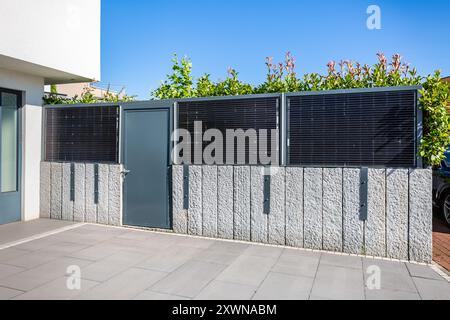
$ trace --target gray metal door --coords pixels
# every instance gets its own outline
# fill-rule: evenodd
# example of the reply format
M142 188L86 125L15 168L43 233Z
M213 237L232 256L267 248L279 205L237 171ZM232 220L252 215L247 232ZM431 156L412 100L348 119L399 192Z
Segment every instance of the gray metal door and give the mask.
M20 149L20 115L21 95L20 93L0 88L0 224L3 224L21 220L21 214L20 177L20 160L21 156Z
M170 113L169 109L145 109L135 110L124 110L123 125L123 162L126 172L124 183L124 211L123 221L125 225L168 229L171 228L169 206L169 139Z

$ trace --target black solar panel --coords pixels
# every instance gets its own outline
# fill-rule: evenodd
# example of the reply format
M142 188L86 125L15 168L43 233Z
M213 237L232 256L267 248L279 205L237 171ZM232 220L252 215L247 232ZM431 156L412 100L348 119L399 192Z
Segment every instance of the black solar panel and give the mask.
M323 94L288 96L288 136L289 140L288 159L290 165L355 166L415 167L416 162L416 90L331 94Z
M46 122L45 161L70 161L77 162L81 161L92 162L107 162L118 163L119 123L119 108L106 106L82 107L72 107L68 106L63 108L52 108L46 109Z
M178 103L178 128L186 129L190 132L192 139L194 136L194 121L202 121L202 132L212 128L220 130L224 138L224 149L223 153L225 162L226 156L226 129L243 129L241 130L255 129L258 134L260 129L268 129L267 142L268 157L274 152L278 152L278 140L274 151L271 148L271 129L278 129L278 107L279 99L275 97L269 97L265 98L243 98L216 100L203 100L184 102ZM254 148L249 148L252 144L247 141L245 150L237 150L237 143L235 143L235 159L234 163L237 163L238 155L245 156L245 163L249 164L249 154L257 155L258 150ZM203 149L211 142L202 142ZM192 148L191 154L193 159L194 153ZM259 140L259 134L255 135ZM190 161L193 163L194 159Z

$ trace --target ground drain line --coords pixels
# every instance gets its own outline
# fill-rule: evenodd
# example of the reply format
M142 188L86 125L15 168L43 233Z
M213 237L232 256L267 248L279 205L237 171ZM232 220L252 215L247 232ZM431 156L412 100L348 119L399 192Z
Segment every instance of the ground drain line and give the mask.
M1 245L0 246L0 250L1 250L13 247L22 244L47 237L53 235L66 231L74 229L82 226L86 224L84 223L78 223L76 224L60 228L50 231L42 233L22 239Z

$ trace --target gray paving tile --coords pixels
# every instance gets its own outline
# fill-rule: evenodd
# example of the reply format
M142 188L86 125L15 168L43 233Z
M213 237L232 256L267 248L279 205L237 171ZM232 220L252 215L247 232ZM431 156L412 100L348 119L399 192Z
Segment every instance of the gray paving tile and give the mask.
M369 300L420 300L420 298L419 294L415 292L411 292L394 290L382 289L378 289L370 290L366 288L365 295L366 293L366 299Z
M49 237L45 237L45 238L38 239L28 242L27 242L14 246L14 248L23 250L32 251L36 251L53 244L57 243L57 239L50 239Z
M76 252L71 253L66 255L67 256L80 259L84 259L93 261L97 261L105 258L115 253L119 253L122 247L115 245L102 242Z
M34 268L0 279L0 286L3 286L24 291L28 291L65 275L68 267L74 265L79 266L83 271L83 267L90 263L89 261L65 257L63 258L59 258Z
M300 276L314 277L316 273L320 258L320 254L313 253L301 251L299 250L285 249L276 263L273 267L271 271L293 275Z
M151 237L149 232L134 230L129 230L116 237L116 238L123 239L135 240L142 241L146 241L150 239Z
M155 292L148 290L146 290L135 297L133 300L190 300L189 298L185 297L178 296L161 293Z
M0 279L2 279L10 276L24 271L26 269L21 267L11 265L1 264L0 265Z
M362 269L338 267L320 263L317 274L312 287L311 296L332 299L341 299L345 300L350 299L355 299L360 300L364 299L364 287Z
M214 241L214 243L207 249L215 250L228 254L232 254L239 255L243 253L250 245L246 243L230 241Z
M45 219L38 219L33 221L23 222L19 222L2 225L0 225L0 245L10 243L32 237L40 234L57 230L61 228L73 225L75 223L66 221Z
M243 253L245 255L249 255L262 257L267 258L272 258L276 259L281 255L283 251L283 247L278 247L262 245L255 245L251 244Z
M189 261L148 289L154 291L174 295L178 295L193 298L211 281L224 269L223 265L209 263L198 261Z
M353 268L361 270L362 268L362 259L361 257L345 255L337 254L326 253L322 253L320 263L323 264L327 265L343 267L348 268Z
M83 234L93 234L106 233L110 235L118 236L125 233L130 231L124 228L117 228L109 226L96 224L86 224L78 228L72 230L73 232Z
M273 266L277 260L274 258L266 258L258 256L245 255L241 255L218 276L217 280L236 283L241 284L252 286L259 286Z
M147 248L166 248L172 246L180 240L172 234L167 234L151 232L143 231L129 231L125 233L114 238L113 241L118 241L122 244L128 244L132 245L134 240L134 245L136 245Z
M207 285L199 294L196 298L196 300L250 300L256 291L256 287L228 282L214 280Z
M1 250L0 251L0 263L5 263L9 262L9 261L23 256L31 253L31 251L27 250L18 249L13 247L12 247Z
M414 293L418 293L409 273L405 263L396 261L389 261L377 259L363 259L364 271L364 279L366 286L369 277L370 277L373 271L367 268L371 266L375 266L379 268L380 272L380 283L381 289L384 289L396 291L405 291Z
M11 299L23 293L23 291L13 289L4 287L0 287L0 300L6 300Z
M90 245L71 242L55 242L57 243L52 243L46 246L43 246L39 251L38 249L37 253L42 252L53 252L57 253L66 254L82 250L90 246Z
M414 277L413 280L417 288L422 299L427 300L450 300L450 283L446 281L442 281L419 278Z
M311 291L313 282L313 278L307 277L301 277L278 273L270 272L262 284L258 289L253 298L255 300L307 300Z
M33 252L16 258L9 261L8 260L8 264L29 269L42 265L58 258L62 256L62 254L57 252L47 252L35 251Z
M402 273L398 273L389 271L385 271L381 270L381 289L393 290L406 291L414 293L418 293L412 279L408 274ZM365 273L365 281L367 282L368 275L369 274Z
M155 250L156 249L161 249L165 248L170 247L170 242L164 242L157 237L156 240L154 238L150 238L146 240L139 240L115 237L107 241L108 244L117 245L115 246L121 247L122 250L131 251L142 251L146 252ZM176 243L173 240L171 243Z
M50 236L48 239L55 242L69 242L81 244L86 245L91 245L97 242L101 242L106 241L114 237L114 234L109 234L104 232L100 232L97 234L93 233L85 234L77 232L73 230L69 231Z
M240 254L229 253L229 251L221 249L213 248L210 247L206 249L202 249L196 254L192 257L193 259L201 261L214 263L226 265L230 265L232 262L236 260L239 255Z
M337 300L335 299L329 298L317 296L315 295L310 295L309 300Z
M167 273L136 268L130 268L106 281L77 296L77 299L92 299L96 300L103 299L109 300L122 299L132 299L159 280L167 275Z
M92 263L82 270L82 277L85 279L102 282L107 280L144 260L148 256L137 253L123 252L118 252L103 259Z
M65 276L56 279L36 288L15 297L14 300L65 300L70 299L75 297L81 293L99 284L98 282L88 280L84 279L81 279L80 289L75 289L71 290L67 285L68 278Z
M386 271L398 273L408 273L408 270L405 263L404 262L396 261L385 260L374 258L364 258L362 259L363 263L363 267L366 271L369 266L373 266L374 265L379 267L382 271Z
M176 244L181 246L185 246L203 249L205 249L209 247L216 242L218 241L213 239L196 237L182 236L175 236L177 240Z
M429 266L425 265L414 264L410 263L406 263L406 267L407 267L409 272L413 277L417 277L431 279L435 280L446 281L442 276L435 271Z
M203 250L198 248L188 247L173 246L166 249L153 250L155 251L144 260L137 265L137 267L153 270L161 271L166 272L172 272L185 263L201 252Z

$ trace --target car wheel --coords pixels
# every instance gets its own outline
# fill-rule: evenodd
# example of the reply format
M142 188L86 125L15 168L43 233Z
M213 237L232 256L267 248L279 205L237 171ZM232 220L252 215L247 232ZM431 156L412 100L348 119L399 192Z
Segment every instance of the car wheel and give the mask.
M447 224L450 226L450 193L446 193L446 194L443 199L442 209L443 217Z

